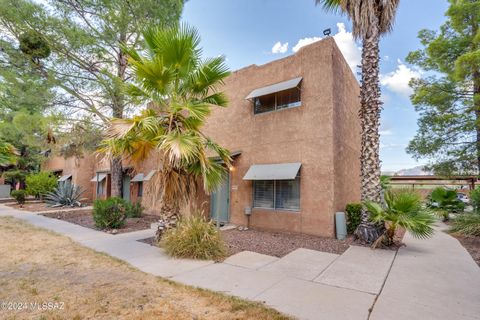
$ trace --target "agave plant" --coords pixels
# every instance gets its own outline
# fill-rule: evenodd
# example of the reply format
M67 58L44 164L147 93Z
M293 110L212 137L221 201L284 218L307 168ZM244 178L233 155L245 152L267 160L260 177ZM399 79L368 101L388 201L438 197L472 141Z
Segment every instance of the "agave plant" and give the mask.
M412 190L405 189L395 190L386 190L385 197L385 208L379 204L374 202L364 202L366 208L370 213L370 218L372 222L377 223L385 222L386 226L386 230L378 240L374 242L373 247L377 247L381 243L388 246L393 245L395 233L398 227L402 227L411 233L414 237L424 239L428 238L433 235L434 230L432 226L435 221L435 218L428 209L424 208L420 195Z
M44 201L49 205L53 207L59 207L68 206L70 207L81 206L80 198L84 191L80 186L76 186L72 184L68 183L63 183L58 186L55 191L47 193L44 198Z

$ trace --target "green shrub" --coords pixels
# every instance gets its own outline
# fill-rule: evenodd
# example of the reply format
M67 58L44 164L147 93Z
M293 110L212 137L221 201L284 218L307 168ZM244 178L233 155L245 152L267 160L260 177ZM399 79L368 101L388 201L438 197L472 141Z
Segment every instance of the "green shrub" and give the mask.
M81 197L84 192L81 187L68 183L64 183L59 185L53 192L48 192L44 197L44 201L49 205L53 207L69 206L70 207L81 206Z
M36 198L39 198L46 194L55 190L57 186L57 179L51 172L43 171L35 174L31 174L26 177L26 192Z
M208 221L201 215L193 215L188 217L184 217L180 219L175 228L167 230L162 237L161 245L169 255L175 257L210 260L218 260L222 258L226 255L226 249L220 233L212 221Z
M96 227L102 229L115 229L119 228L123 226L127 217L127 213L129 204L123 199L117 197L113 197L105 200L95 200L93 206L93 210L92 214Z
M470 192L470 197L471 203L475 212L479 213L480 211L480 187L478 187L471 191Z
M359 203L350 203L348 204L347 204L345 209L347 218L347 230L348 234L353 234L356 229L360 223L361 221L361 215L362 205Z
M434 232L433 225L435 222L435 218L428 209L424 208L420 195L411 189L402 189L394 190L390 189L385 192L385 208L378 203L367 201L364 205L370 213L370 220L375 223L385 223L386 228L384 233L373 245L375 248L378 244L382 243L388 246L393 244L396 230L399 227L406 229L414 237L421 239L425 239L431 237Z
M143 212L144 209L140 203L127 203L126 206L126 216L129 218L139 218L142 216Z
M453 224L450 230L450 232L458 233L466 235L476 236L480 237L480 214L473 213L475 214L464 213L459 215L453 220Z
M15 190L11 191L11 196L16 200L19 205L23 205L25 202L26 197L26 193L25 190Z
M429 197L430 201L429 206L434 209L446 211L446 214L441 212L440 211L440 215L444 217L444 220L448 220L448 213L454 213L463 212L465 208L465 204L457 198L457 192L454 190L448 189L441 187L436 187L431 193Z

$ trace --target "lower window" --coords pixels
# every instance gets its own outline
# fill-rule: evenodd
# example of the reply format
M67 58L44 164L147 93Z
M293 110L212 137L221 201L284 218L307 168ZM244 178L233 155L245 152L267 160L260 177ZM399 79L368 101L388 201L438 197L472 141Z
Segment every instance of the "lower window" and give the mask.
M298 176L293 180L256 180L253 185L254 191L254 197L253 206L256 208L281 209L298 211L300 208L300 177Z

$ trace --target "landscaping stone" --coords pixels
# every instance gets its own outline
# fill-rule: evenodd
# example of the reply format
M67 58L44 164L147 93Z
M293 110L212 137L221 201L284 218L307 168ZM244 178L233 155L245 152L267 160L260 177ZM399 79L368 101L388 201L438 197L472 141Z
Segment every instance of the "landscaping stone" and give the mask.
M339 255L301 248L290 253L277 261L259 269L261 270L305 280L312 280L316 277L334 261Z
M395 251L378 249L374 250L368 247L350 246L350 248L336 260L318 277L314 281L329 285L377 294L379 293L387 275L395 255Z

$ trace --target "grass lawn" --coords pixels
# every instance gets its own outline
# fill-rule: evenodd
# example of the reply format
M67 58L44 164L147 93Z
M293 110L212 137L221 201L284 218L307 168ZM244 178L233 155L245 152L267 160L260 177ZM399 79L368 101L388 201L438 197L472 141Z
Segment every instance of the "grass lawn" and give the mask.
M254 303L231 297L174 283L142 272L118 260L78 245L68 238L42 229L36 228L14 218L0 218L0 319L191 319L290 319L258 303ZM4 310L11 308L21 308L25 310Z

